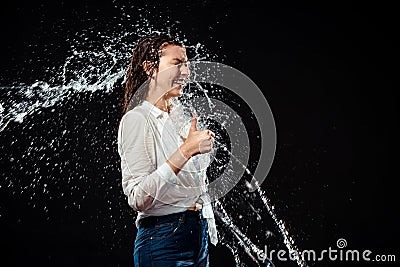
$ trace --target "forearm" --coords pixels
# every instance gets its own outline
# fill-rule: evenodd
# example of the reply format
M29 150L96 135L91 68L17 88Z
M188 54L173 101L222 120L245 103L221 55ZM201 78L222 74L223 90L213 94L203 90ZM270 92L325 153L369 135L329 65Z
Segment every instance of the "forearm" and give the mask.
M191 150L184 144L183 144L171 155L167 161L168 164L174 172L176 176L190 158L192 154Z
M135 164L128 167L129 171L123 173L126 173L123 183L124 192L128 197L129 205L136 210L141 211L145 210L151 207L155 198L167 204L171 200L166 192L171 189L166 189L171 185L179 184L177 175L187 162L188 160L193 154L189 148L183 144L167 159L165 163L160 166L153 172L143 176L134 176L133 173L139 172L138 166ZM132 159L136 157L133 155L125 155L124 159ZM179 194L185 195L187 192L181 188Z
M172 200L167 192L171 190L171 186L175 186L178 182L177 177L174 173L172 168L166 162L150 173L145 175L135 176L131 174L125 175L123 178L122 186L125 194L128 198L128 202L130 206L134 209L138 211L143 211L148 209L152 207L155 199L168 204Z

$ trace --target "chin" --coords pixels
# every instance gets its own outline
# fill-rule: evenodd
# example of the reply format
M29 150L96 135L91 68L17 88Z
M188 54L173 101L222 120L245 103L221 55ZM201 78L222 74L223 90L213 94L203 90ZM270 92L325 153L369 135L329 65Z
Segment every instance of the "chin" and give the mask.
M176 88L172 89L170 92L169 90L169 95L172 97L178 97L183 95L183 90L181 89Z

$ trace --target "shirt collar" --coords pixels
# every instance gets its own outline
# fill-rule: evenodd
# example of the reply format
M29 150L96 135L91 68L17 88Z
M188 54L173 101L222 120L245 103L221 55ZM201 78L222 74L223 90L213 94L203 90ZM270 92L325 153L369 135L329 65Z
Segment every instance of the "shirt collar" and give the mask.
M157 118L162 117L165 115L168 115L168 113L158 108L151 103L146 100L143 100L142 105L148 110L149 110L152 115Z

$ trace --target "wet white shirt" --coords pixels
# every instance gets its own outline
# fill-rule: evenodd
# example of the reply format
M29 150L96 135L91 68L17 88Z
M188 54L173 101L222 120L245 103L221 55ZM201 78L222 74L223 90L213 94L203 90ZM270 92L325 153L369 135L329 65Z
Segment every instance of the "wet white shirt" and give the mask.
M138 227L139 220L148 216L160 216L184 211L195 203L203 203L202 216L207 219L210 239L214 245L218 242L214 216L209 197L206 191L206 171L210 161L206 154L190 158L176 176L173 170L166 161L183 143L182 137L187 137L190 124L181 124L187 127L180 126L181 122L178 109L173 109L170 114L159 109L146 100L126 113L121 120L118 133L118 151L121 158L122 182L123 192L127 196L129 205L138 212L136 223Z

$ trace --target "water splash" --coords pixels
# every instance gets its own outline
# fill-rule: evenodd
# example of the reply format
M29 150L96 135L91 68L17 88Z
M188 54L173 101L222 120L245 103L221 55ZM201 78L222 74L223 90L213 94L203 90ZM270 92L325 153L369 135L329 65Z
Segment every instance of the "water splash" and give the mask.
M255 181L252 182L256 184L256 189L260 197L272 219L273 219L279 230L283 238L284 243L292 257L300 267L306 267L307 265L303 257L303 254L299 248L294 244L294 240L293 238L289 233L286 226L284 221L279 219L278 218L274 210L274 206L272 205L271 201L266 195L263 191L258 184L257 180L253 178Z
M51 107L60 102L77 94L82 93L101 91L103 93L111 93L124 83L126 70L132 52L139 37L155 33L167 33L174 37L181 42L187 44L186 48L193 61L212 60L217 57L207 50L205 46L200 43L190 44L184 34L172 31L175 25L172 21L169 26L163 30L156 29L145 16L145 13L139 13L137 18L129 28L120 23L115 27L101 31L95 28L90 28L75 34L69 55L60 67L49 66L47 71L50 75L47 81L39 80L31 84L20 83L15 85L0 85L0 92L1 96L0 103L0 132L4 130L11 121L22 123L26 117L33 114L42 108ZM130 19L130 14L123 13L122 18ZM95 43L90 40L97 40Z
M220 137L221 132L221 128L215 130L218 132L214 145L215 150L226 153L226 158L231 158L236 161L250 178L250 182L246 180L245 183L250 192L256 191L264 207L273 221L283 240L284 244L288 250L291 259L295 261L299 267L306 267L307 265L303 257L301 250L296 246L293 238L289 232L284 221L278 218L271 200L267 196L258 183L258 181L247 167L236 155L232 153L229 145L229 141L224 137ZM198 105L200 111L199 114L205 113L208 114L206 118L199 117L199 121L205 129L214 126L206 121L218 117L219 121L219 125L223 128L229 124L233 124L238 114L224 114L214 108L215 106L204 85L195 82L194 86L198 89L198 93L192 87L191 91L194 92L190 97L195 99L187 99L185 102L186 105L191 105L195 102L199 102L199 98L193 98L201 94L206 98L206 107ZM240 245L251 259L258 264L257 255L266 256L246 235L242 233L238 227L234 224L228 214L221 203L222 202L216 201L217 206L221 211L219 214L220 219L234 235ZM219 168L230 168L232 164L223 159L215 159ZM248 200L246 203L256 216L257 220L263 220L260 214ZM236 129L238 132L240 129Z
M2 153L1 160L6 166L1 168L3 178L0 182L0 190L5 191L3 195L22 202L34 210L47 221L64 221L69 219L55 213L61 211L85 218L80 223L84 225L106 221L95 228L100 234L102 244L111 250L121 248L124 234L132 223L131 219L121 227L125 218L131 218L130 210L126 208L126 200L121 195L120 186L117 182L119 165L112 151L116 145L115 125L119 118L120 93L131 54L139 37L152 33L167 32L182 42L187 44L188 53L192 54L194 60L215 57L200 43L190 44L184 36L172 31L173 23L167 28L158 29L152 26L149 19L140 13L137 18L126 26L120 24L100 31L95 27L84 30L67 39L71 44L68 54L60 66L50 66L45 70L49 77L44 76L32 83L16 82L0 85L0 134L4 140L0 147ZM102 199L95 200L107 210L100 210L95 214L91 213L92 207L87 207L99 193L103 195ZM122 237L111 243L107 243L106 232ZM0 207L0 218L5 219L6 208L1 207L4 203ZM17 223L23 221L24 214L19 214L14 216ZM121 19L129 18L129 14L122 14ZM97 174L93 178L93 169Z
M302 251L296 246L293 238L290 234L288 230L284 221L279 219L275 211L275 208L271 200L267 197L266 193L262 190L256 178L252 175L250 170L246 166L239 162L245 170L247 174L251 176L251 182L245 181L246 185L253 192L254 186L258 194L268 213L273 220L283 239L283 242L288 250L291 257L296 262L299 267L306 267L308 266L305 260L304 260ZM250 239L239 230L237 226L233 223L228 214L221 203L222 202L216 201L217 207L223 212L219 214L219 216L223 223L227 225L230 230L234 232L236 237L239 239L240 243L245 249L246 251L253 260L253 261L258 262L255 256L251 254L251 251L261 258L267 258L263 251L258 248ZM238 159L231 153L229 151L223 143L216 141L216 145L224 149L224 151L228 151L229 155L236 160ZM247 203L250 207L256 214L258 219L261 216L255 209L251 203Z
M150 21L142 17L131 26L134 32L125 29L122 24L118 25L118 29L112 29L107 32L100 32L94 29L88 30L76 35L71 50L64 63L58 68L52 68L52 76L47 81L39 80L31 84L19 84L0 86L0 133L7 131L9 126L14 123L18 124L29 122L32 117L36 116L44 109L51 108L50 112L57 112L58 105L75 98L76 102L82 101L87 94L111 94L124 82L126 66L136 41L140 36L159 31L151 25ZM49 177L34 176L35 178L23 187L16 186L18 182L9 177L7 187L12 189L15 194L26 192L32 192L30 198L33 207L37 206L34 199L46 196L51 200L55 184L59 182L56 177ZM262 255L262 251L235 225L220 201L215 202L221 211L220 216L221 220L233 234L236 239L245 252L254 262L259 262L254 254ZM274 207L259 186L256 184L257 191L269 214L277 226L290 253L299 252L288 232L283 221L278 219L274 211ZM33 156L36 152L41 164L48 165L51 160L39 152L48 148L61 147L55 144L60 142L61 136L67 135L69 131L73 131L77 129L65 129L50 142L34 151L31 147L36 139L28 140L32 143L27 145L28 156ZM186 45L193 61L212 60L218 58L211 53L200 43ZM83 201L89 194L89 188L81 194L81 199L76 199L65 207L65 211L69 209L69 205L76 206L79 210ZM208 100L210 110L214 107L207 90L197 83L194 86L199 88ZM226 246L232 251L237 266L241 264L237 249L227 243ZM216 158L216 168L224 169L225 160ZM67 180L68 185L73 179L82 180L88 179L82 176L74 177L73 173ZM95 36L100 42L88 45L88 42ZM39 173L37 164L34 171L28 171L27 175ZM299 266L306 266L300 257L296 261ZM173 25L166 30L170 35L175 35L172 31ZM260 217L253 205L247 203L254 212ZM60 192L60 198L65 197L69 192ZM60 169L71 163L67 162L63 165L55 165ZM113 227L119 224L116 219L112 218ZM46 214L51 213L46 205L43 210ZM225 114L216 114L215 116L225 116L225 122L229 117ZM230 147L223 145L223 151L228 152ZM183 43L189 43L182 33L183 39L180 38ZM113 205L112 201L107 201L110 210ZM15 163L24 158L9 160ZM120 204L113 208L124 209ZM69 188L77 192L78 188ZM194 97L192 93L187 97ZM102 176L103 181L108 178ZM124 17L130 17L126 13ZM109 165L103 168L111 168ZM246 167L246 173L250 173Z
M238 244L243 247L248 256L257 264L259 265L260 258L264 258L268 264L273 266L272 262L267 258L263 251L256 246L234 223L224 208L221 202L217 200L215 203L220 212L216 211L217 216L228 228L232 232L234 236L238 241ZM233 251L235 258L238 257L237 252ZM256 256L252 254L253 252Z

